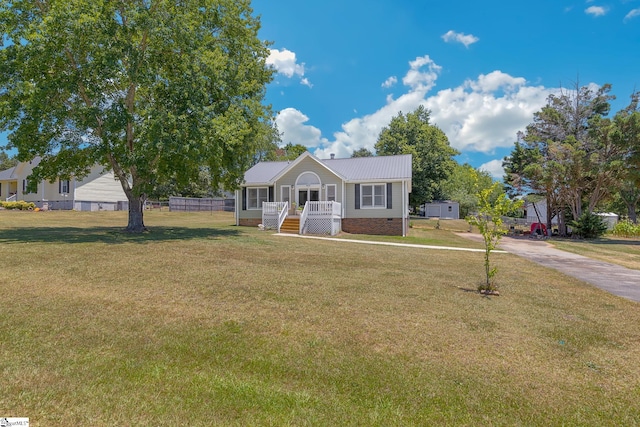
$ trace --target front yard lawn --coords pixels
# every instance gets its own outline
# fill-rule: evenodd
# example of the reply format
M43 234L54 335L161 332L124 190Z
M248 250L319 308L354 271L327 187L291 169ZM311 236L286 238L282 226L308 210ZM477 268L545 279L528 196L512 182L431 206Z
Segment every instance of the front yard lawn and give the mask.
M203 426L290 425L374 426L451 425L640 425L640 311L638 305L509 254L495 254L502 297L483 297L472 291L483 278L482 253L441 251L384 246L354 245L306 239L283 239L255 228L235 227L231 214L149 212L144 219L151 232L143 235L122 234L127 212L1 212L0 217L0 259L4 260L0 290L3 299L0 320L0 367L1 371L0 416L29 417L32 426L69 425ZM456 245L456 238L439 229L438 239L446 245Z

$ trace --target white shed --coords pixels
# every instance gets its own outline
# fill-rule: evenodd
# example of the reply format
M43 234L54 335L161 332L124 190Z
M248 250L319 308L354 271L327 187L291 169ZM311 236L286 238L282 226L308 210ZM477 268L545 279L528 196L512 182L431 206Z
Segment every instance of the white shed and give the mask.
M432 218L447 219L459 219L459 203L454 201L433 201L435 202L427 203L421 205L421 216Z
M608 230L612 230L615 226L617 223L619 218L617 214L613 213L596 213L602 220L602 222L606 224Z

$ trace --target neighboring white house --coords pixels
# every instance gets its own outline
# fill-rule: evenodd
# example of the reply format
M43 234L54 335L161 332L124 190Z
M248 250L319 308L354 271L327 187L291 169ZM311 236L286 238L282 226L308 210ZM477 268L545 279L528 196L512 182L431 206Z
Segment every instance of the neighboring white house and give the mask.
M108 171L102 166L94 166L88 175L82 179L63 180L59 179L51 183L47 181L38 182L36 192L27 192L28 178L33 168L39 164L40 159L37 158L29 162L21 162L16 166L4 171L0 171L0 200L33 202L40 208L92 211L103 210L117 210L119 205L126 206L127 198L119 181L116 180L112 171Z
M406 235L408 228L408 207L412 181L412 155L383 156L337 159L319 159L306 151L293 161L260 162L246 172L244 182L236 194L236 225L261 226L282 230L283 225L291 226L290 231L298 233L334 234L340 230L351 233L363 234Z
M526 202L524 207L526 222L530 224L539 222L546 225L547 219L547 203L545 199L534 202ZM557 216L552 217L552 224L558 224Z
M525 203L524 207L526 215L526 220L527 224L538 223L538 215L542 224L546 224L547 218L547 205L546 200L543 199L536 202L534 207L534 203L530 202ZM599 215L610 231L612 229L618 221L618 215L614 213L595 213ZM558 225L558 220L557 216L553 216L552 221L552 225ZM536 216L536 209L538 214Z

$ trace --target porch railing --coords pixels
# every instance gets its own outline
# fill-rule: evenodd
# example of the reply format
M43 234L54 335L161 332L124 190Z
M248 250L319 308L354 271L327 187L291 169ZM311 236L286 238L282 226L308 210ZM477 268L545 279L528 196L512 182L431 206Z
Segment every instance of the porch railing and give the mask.
M287 212L289 208L289 202L263 202L262 207L262 223L265 229L274 229L279 232L283 222L287 215Z
M299 234L304 234L306 230L306 221L309 214L309 206L314 202L307 202L304 207L300 216L299 227Z
M333 201L314 201L306 203L300 219L300 234L304 234L308 233L315 234L326 234L337 235L341 230L341 204Z
M17 193L12 195L7 198L6 199L7 202L12 202L17 201Z

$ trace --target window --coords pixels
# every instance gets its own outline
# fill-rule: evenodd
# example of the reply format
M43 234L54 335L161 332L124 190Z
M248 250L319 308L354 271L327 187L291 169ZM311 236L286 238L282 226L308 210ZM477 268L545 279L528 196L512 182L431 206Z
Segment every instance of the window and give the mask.
M361 187L361 202L360 204L361 208L387 208L386 199L386 184L379 184L367 185L363 184Z
M255 187L253 188L247 188L247 197L248 201L247 206L248 209L262 209L262 203L268 201L268 187Z
M62 194L69 194L70 182L69 180L59 180L59 193Z
M32 193L32 192L28 190L29 182L29 180L25 179L23 179L22 184L22 192L23 194L27 194ZM34 193L37 192L37 188L36 186L36 191L34 191Z
M288 185L285 185L281 186L281 202L290 202L290 192L291 194L290 186Z
M326 186L326 200L329 201L336 201L336 185L334 184L329 184L327 185Z

